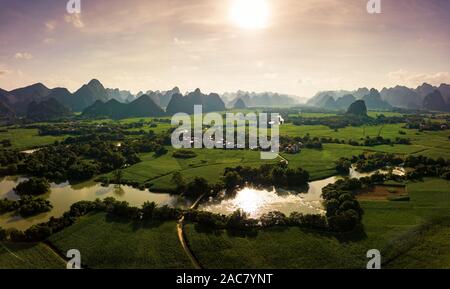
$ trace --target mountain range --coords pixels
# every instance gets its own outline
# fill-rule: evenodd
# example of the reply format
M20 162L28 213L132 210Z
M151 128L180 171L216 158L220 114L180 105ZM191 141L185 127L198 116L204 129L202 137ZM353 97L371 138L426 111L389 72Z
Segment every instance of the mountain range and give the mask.
M104 87L98 79L93 79L73 93L64 87L59 87L51 89L40 83L8 91L0 88L0 121L26 117L33 119L46 120L67 116L69 112L86 112L82 115L119 117L160 115L180 112L193 113L194 105L203 105L203 112L222 111L227 107L234 108L282 106L290 106L299 104L299 99L292 96L269 92L260 93L241 91L230 93L225 93L221 96L215 93L203 94L200 89L182 95L178 87L165 91L154 91L140 92L135 96L129 91ZM450 111L450 85L442 84L438 87L425 83L414 89L403 86L397 86L390 88L384 88L380 91L363 87L353 91L344 90L319 92L307 102L307 105L335 110L344 110L357 100L364 100L368 109L388 110L394 107L412 109L422 109L442 111ZM145 109L136 104L149 105Z
M296 105L302 102L298 97L270 92L265 92L261 93L242 91L240 90L236 92L228 92L221 95L221 96L227 107L233 108L236 102L240 99L245 103L247 107L272 107L287 106Z
M114 119L118 119L134 117L140 117L163 116L167 114L147 95L143 95L129 103L120 102L114 98L109 100L105 102L98 100L92 105L87 108L83 111L82 116L89 117L108 117Z
M347 105L355 100L364 100L368 109L388 110L394 107L410 109L423 109L443 111L450 111L450 85L446 84L442 84L438 87L425 83L414 89L403 86L397 86L390 88L383 88L380 92L375 89L362 88L352 91L341 90L337 91L323 91L318 93L307 102L307 105L324 108L342 110L349 106Z
M194 111L194 105L202 105L202 112L222 111L226 109L223 101L217 93L210 93L209 95L203 94L198 87L195 91L191 92L184 96L179 93L173 94L167 106L166 112L170 114L181 112L192 114Z
M72 114L70 110L59 102L54 98L50 98L40 102L33 101L28 105L27 112L27 116L26 114L27 119L35 121L43 121L56 120L68 116Z

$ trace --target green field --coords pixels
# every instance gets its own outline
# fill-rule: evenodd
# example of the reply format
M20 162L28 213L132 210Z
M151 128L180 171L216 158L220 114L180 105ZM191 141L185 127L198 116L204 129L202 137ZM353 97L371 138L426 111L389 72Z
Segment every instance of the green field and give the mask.
M52 144L56 141L59 141L65 139L65 136L38 136L38 129L7 129L7 132L0 132L0 140L8 139L11 141L12 147L21 150L31 149L37 147ZM5 127L1 129L6 129Z
M137 181L141 183L152 183L151 189L155 191L165 191L174 189L175 185L171 183L172 173L180 171L186 180L192 180L195 176L203 177L212 182L216 182L223 174L225 167L235 167L239 165L254 166L258 166L264 163L270 163L274 161L265 161L260 159L260 153L255 151L247 150L232 150L210 149L194 149L194 152L198 155L194 158L186 159L179 159L172 157L173 149L169 148L169 152L163 156L155 157L153 153L143 154L141 156L142 162L138 163L123 170L123 178L127 180Z
M260 230L256 236L242 237L224 231L209 233L199 230L193 225L186 225L186 232L189 242L194 253L205 268L364 268L367 262L366 253L369 249L379 249L382 255L383 267L395 268L420 267L449 268L450 249L447 238L450 228L450 193L448 189L450 182L437 179L428 179L423 183L413 183L408 185L408 191L411 197L411 202L389 202L385 201L361 202L365 212L363 220L366 234L339 235L303 230L295 227ZM430 230L414 234L416 230L429 223ZM437 259L433 259L437 252L441 256ZM390 257L384 261L383 256ZM394 241L395 246L389 245ZM424 238L428 242L421 242ZM414 259L413 263L407 261Z
M46 245L41 243L36 244L20 243L0 242L0 269L61 269L66 267L66 262L61 258Z
M432 132L419 132L415 130L404 129L402 124L379 126L355 127L349 127L335 131L325 126L298 126L287 124L281 127L281 134L292 136L303 136L308 133L313 137L330 137L345 140L353 139L360 140L367 136L375 137L379 134L385 138L408 137L411 141L412 145L382 145L370 147L360 146L353 146L345 144L324 144L322 150L312 149L304 149L298 154L288 154L282 153L281 155L288 160L291 167L301 167L309 171L312 180L325 178L336 174L335 163L340 157L350 157L367 151L392 153L404 155L423 155L435 158L439 157L450 158L450 150L448 150L450 131ZM169 152L165 155L156 158L153 153L141 154L141 162L123 170L124 179L141 183L150 183L152 191L169 191L174 189L171 179L173 172L180 171L187 180L191 180L197 176L203 177L214 183L222 176L225 167L235 167L239 165L248 166L260 166L261 164L274 162L261 160L259 152L246 150L194 149L197 157L190 159L177 159L172 157L173 150L169 147ZM406 135L401 135L398 131L404 131Z
M76 248L80 251L82 264L88 268L120 268L124 269L131 268L191 268L191 262L185 254L179 242L177 235L175 222L165 222L161 224L149 224L147 225L135 224L125 221L116 219L112 220L107 217L105 213L100 213L92 215L84 216L73 225L62 231L50 237L49 241L61 252L66 252L70 249Z
M308 134L312 137L329 137L347 141L352 139L358 141L362 140L368 136L375 137L379 135L387 139L395 140L396 137L403 138L409 138L411 141L411 145L396 145L390 146L386 145L364 148L366 147L358 147L368 150L392 153L405 154L419 154L431 157L441 156L445 158L450 158L450 150L448 150L450 143L450 131L426 131L420 132L417 130L407 129L403 128L404 124L397 124L357 127L348 127L340 129L336 131L326 126L320 125L297 126L290 124L281 125L280 134L292 137L298 136L302 137ZM400 130L406 133L404 135L400 134Z

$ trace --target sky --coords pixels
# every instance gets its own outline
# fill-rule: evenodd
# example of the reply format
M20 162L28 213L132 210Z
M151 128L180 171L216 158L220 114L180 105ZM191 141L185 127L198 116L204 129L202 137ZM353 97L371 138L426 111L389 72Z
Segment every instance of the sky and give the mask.
M0 88L8 90L40 82L50 87L66 87L73 92L92 78L98 78L106 87L125 89L134 92L152 90L168 90L177 85L183 91L191 91L198 87L207 92L221 92L243 90L260 92L271 91L305 97L310 97L320 90L353 89L365 86L379 88L401 85L415 87L425 82L437 85L450 82L450 0L381 0L381 14L368 14L366 6L368 0L129 0L81 0L81 13L69 14L66 9L67 0L0 0Z

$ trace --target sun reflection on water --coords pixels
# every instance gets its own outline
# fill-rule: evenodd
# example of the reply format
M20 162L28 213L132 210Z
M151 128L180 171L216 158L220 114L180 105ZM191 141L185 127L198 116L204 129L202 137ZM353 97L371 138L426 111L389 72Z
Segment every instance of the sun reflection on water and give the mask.
M244 212L248 213L250 218L258 218L263 214L273 211L279 211L287 215L294 211L304 213L320 214L324 212L320 196L313 194L307 194L286 192L282 193L278 192L274 189L270 190L258 189L247 187L235 193L237 194L231 198L226 198L219 201L212 199L208 202L200 205L199 209L227 215L230 214L238 209L242 209Z

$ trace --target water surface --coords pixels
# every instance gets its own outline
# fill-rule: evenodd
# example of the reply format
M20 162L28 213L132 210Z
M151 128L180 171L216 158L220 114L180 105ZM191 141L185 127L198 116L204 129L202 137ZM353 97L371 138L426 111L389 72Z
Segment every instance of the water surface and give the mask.
M123 201L128 201L130 205L139 207L146 201L152 201L160 205L167 205L175 207L184 207L189 204L177 196L163 193L153 193L146 190L141 190L128 186L121 186L119 187L112 185L105 187L93 181L86 182L72 185L67 182L59 184L52 183L50 192L42 196L53 204L53 208L50 212L44 213L28 218L22 218L11 213L0 215L0 227L7 228L14 227L21 230L26 229L32 225L46 221L52 216L58 217L68 210L73 203L83 200L93 201L98 198L103 199L107 197L113 197L118 200ZM27 179L22 177L5 177L0 179L0 199L7 198L13 200L18 200L19 196L14 193L13 188L19 183Z

